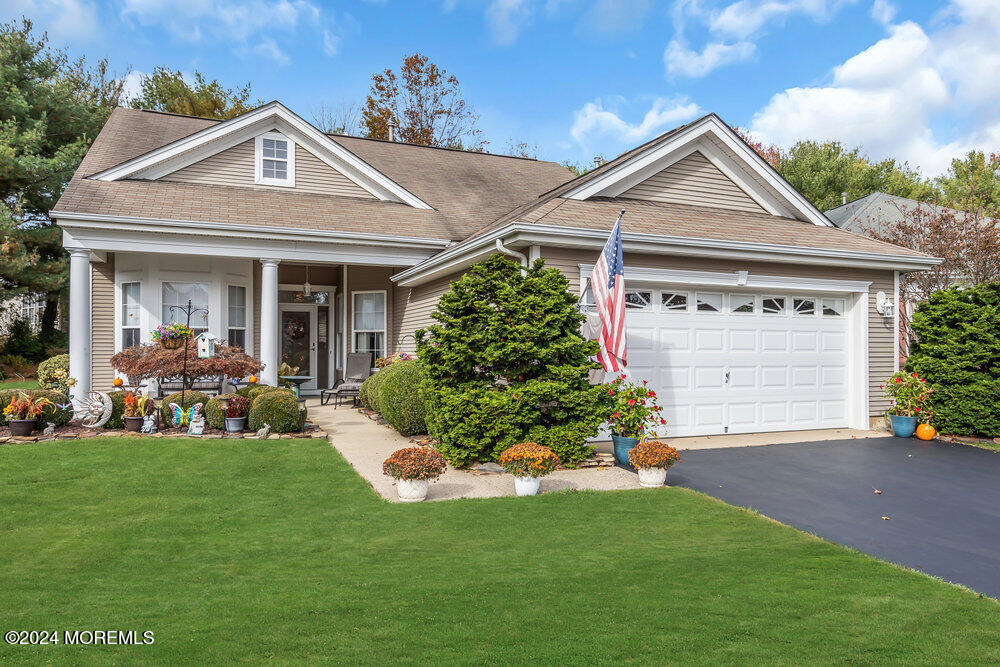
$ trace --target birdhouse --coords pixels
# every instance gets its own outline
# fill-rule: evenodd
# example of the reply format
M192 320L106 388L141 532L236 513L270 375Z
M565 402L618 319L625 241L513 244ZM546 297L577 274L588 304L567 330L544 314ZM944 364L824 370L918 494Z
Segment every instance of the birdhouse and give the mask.
M216 352L215 350L216 340L215 336L206 331L201 333L196 337L197 349L199 358L210 358L215 356Z

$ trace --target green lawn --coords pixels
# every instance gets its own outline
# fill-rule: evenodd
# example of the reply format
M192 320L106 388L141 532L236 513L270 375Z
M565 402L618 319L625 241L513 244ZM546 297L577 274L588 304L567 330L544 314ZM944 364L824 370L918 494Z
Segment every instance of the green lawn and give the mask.
M1000 606L995 601L858 554L683 489L549 494L537 497L397 505L381 501L326 442L313 440L234 441L101 438L84 441L0 446L0 629L152 629L153 646L68 647L0 646L0 660L207 662L247 661L432 662L568 663L639 661L750 662L1000 662Z
M37 379L21 380L12 379L14 380L8 380L0 381L0 389L39 389Z

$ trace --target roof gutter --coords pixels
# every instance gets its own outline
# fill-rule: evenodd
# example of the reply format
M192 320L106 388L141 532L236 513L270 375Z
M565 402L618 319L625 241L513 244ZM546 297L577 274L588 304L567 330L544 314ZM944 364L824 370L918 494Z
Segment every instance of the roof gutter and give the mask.
M941 263L942 259L912 255L898 255L748 242L622 232L624 251L802 264L894 270L906 272L925 270ZM607 242L607 230L514 222L466 243L461 243L391 277L399 286L413 286L463 269L495 252L496 241L500 240L506 247L521 247L527 245L585 248L597 251Z
M319 243L338 243L371 245L390 244L396 247L402 246L421 249L440 250L453 244L451 240L362 233L276 227L195 221L92 214L52 210L49 216L64 228L96 228L107 229L109 225L122 230L223 237L235 236L269 239L308 241Z

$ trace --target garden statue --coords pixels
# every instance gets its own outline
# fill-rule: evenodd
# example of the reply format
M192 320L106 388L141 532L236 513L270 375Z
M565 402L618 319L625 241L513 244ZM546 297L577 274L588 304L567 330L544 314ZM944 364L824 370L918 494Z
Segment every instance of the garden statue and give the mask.
M47 426L43 429L42 434L44 436L50 436L54 435L55 425L53 422L47 422Z
M152 434L157 432L156 421L154 414L146 414L143 419L143 423L139 431L142 433Z
M76 412L74 416L79 418L83 426L87 428L100 428L104 426L111 417L112 409L112 404L110 396L103 392L92 391L87 393L86 397L80 399L80 409Z
M197 414L190 420L188 427L188 435L203 435L205 426L205 421L204 416Z
M266 423L256 432L256 436L260 438L267 438L270 432L270 425Z
M175 427L181 427L186 426L198 419L202 407L202 403L196 403L185 410L175 403L170 403L169 406L172 412L173 418L173 423Z

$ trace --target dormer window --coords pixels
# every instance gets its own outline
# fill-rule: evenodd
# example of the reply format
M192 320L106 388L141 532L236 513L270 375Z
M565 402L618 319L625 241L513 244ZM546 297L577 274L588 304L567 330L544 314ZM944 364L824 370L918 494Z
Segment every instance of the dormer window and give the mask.
M293 142L280 133L271 132L258 136L255 143L256 147L255 153L256 157L255 180L256 184L290 187L294 187L294 166L295 146Z

